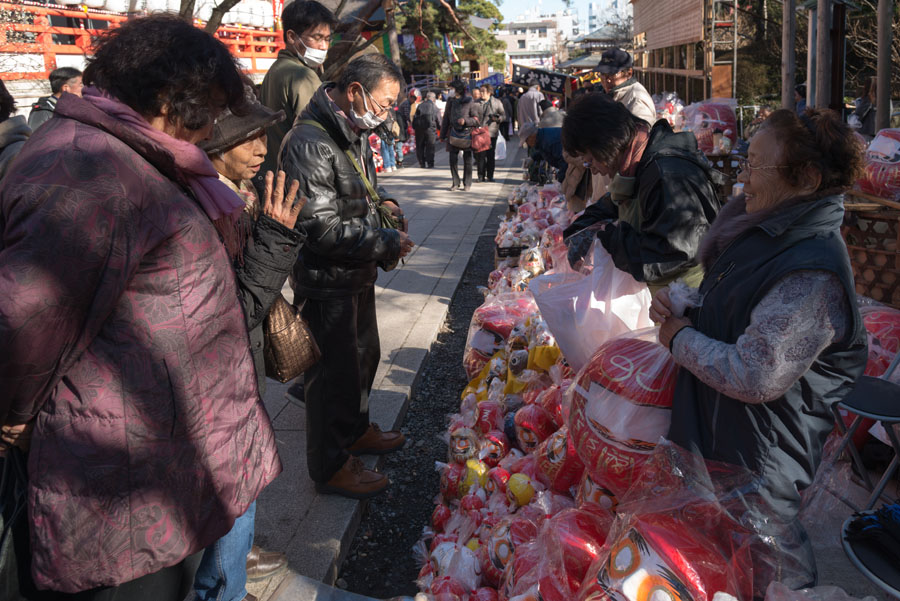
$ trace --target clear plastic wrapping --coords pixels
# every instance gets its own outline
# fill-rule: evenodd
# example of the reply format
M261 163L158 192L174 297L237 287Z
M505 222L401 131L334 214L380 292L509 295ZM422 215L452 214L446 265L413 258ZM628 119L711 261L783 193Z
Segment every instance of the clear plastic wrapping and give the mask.
M674 384L678 368L668 351L656 341L657 332L655 328L611 340L597 349L590 361L578 374L568 393L571 400L569 431L578 452L596 485L610 492L613 499L626 491L639 476L643 463L653 450L658 439L666 434L670 423Z

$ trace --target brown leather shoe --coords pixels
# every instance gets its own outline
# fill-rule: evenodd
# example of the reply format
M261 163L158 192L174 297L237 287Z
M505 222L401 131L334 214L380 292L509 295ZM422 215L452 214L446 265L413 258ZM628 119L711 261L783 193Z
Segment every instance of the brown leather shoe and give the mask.
M252 545L251 549L247 556L246 570L248 582L258 582L269 578L285 570L289 564L285 553L266 551L256 545Z
M257 597L249 593L243 598L243 600L241 601L258 601Z
M389 453L402 447L405 442L405 437L400 431L395 431L383 432L377 424L370 424L365 433L350 447L346 450L353 455L380 455Z
M360 500L370 498L377 495L386 489L389 484L388 478L384 475L374 471L366 469L361 460L356 457L351 456L337 473L326 483L316 483L316 488L319 493L334 494Z

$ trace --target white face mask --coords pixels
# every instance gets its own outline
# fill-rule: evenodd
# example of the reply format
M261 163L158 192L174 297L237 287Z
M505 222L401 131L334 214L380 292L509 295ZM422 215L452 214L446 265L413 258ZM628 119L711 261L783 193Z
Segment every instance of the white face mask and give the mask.
M318 66L325 62L327 55L327 50L322 50L306 46L304 42L298 37L298 42L305 50L302 58L312 66Z
M379 126L385 119L387 115L380 117L376 117L372 110L369 107L367 99L368 94L363 87L363 95L364 105L366 109L366 113L361 116L357 114L355 110L351 107L351 117L355 125L359 128L365 130L370 130Z

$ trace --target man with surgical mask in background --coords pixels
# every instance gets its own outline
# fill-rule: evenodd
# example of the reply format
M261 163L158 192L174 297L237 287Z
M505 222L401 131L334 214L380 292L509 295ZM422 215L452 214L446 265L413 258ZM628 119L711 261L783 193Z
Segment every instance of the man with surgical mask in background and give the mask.
M368 137L372 130L383 122L398 101L404 81L400 69L383 54L367 54L348 63L338 81L322 84L283 141L278 162L289 180L299 181L299 193L308 199L296 224L308 235L290 279L296 299L306 299L301 310L322 352L322 359L304 374L307 423L307 468L318 492L363 499L382 493L389 484L387 477L364 466L358 455L389 453L402 447L406 439L399 431L383 432L369 420L368 401L380 358L374 287L378 267L388 270L413 249L401 209L377 183L376 169ZM379 211L389 211L400 225L397 229L383 225Z
M273 111L284 111L287 118L267 129L267 155L253 182L260 196L264 196L264 174L269 171L276 172L276 163L282 140L292 127L296 118L308 104L313 95L322 83L319 76L319 69L325 60L337 20L329 9L315 0L295 0L285 6L281 16L285 46L278 54L276 59L265 76L260 89L260 102Z

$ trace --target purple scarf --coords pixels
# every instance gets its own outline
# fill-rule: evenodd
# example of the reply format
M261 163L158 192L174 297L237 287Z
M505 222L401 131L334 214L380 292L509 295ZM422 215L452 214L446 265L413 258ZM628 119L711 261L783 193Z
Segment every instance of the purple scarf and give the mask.
M93 87L84 87L83 98L101 111L136 130L172 154L177 169L199 203L218 231L232 260L241 256L246 235L240 226L240 217L245 205L244 201L226 185L220 181L217 172L204 151L194 144L175 138L154 128L141 116L128 106Z

